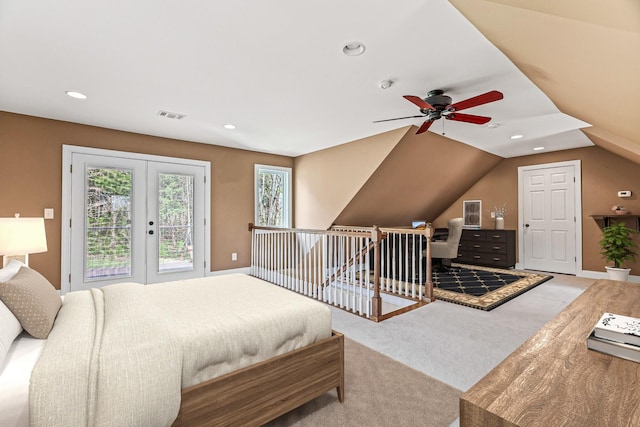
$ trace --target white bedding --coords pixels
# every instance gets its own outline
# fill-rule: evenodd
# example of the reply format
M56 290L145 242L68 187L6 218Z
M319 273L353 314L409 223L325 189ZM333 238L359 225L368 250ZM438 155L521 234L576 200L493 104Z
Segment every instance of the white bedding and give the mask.
M170 425L179 407L181 389L312 343L331 336L331 312L325 305L250 276L235 274L154 285L121 284L67 294L41 357L31 376L30 413L32 425L111 425L114 421L123 425ZM60 402L67 402L61 412Z
M46 340L36 339L23 332L12 344L5 360L4 366L0 368L0 427L29 427L29 386L30 376L45 344Z

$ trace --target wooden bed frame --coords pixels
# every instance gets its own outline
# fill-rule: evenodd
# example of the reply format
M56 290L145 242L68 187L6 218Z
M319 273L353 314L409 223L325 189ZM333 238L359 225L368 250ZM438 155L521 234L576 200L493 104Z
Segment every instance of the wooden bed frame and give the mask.
M334 330L331 337L299 349L210 380L183 390L179 414L172 426L262 425L335 388L340 402L344 401L344 336Z

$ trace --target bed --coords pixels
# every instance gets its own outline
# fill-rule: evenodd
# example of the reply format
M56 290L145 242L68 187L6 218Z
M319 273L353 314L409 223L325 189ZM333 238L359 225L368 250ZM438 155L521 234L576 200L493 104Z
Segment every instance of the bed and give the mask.
M0 376L0 406L14 408L0 416L0 425L21 426L28 422L35 426L78 425L261 425L334 388L342 402L344 386L343 336L331 330L331 313L325 305L274 286L251 276L235 274L154 285L122 284L66 294L46 341L30 338L23 333L12 344ZM21 363L23 393L2 393L6 375L12 376L16 358L26 347L30 347L34 365ZM24 374L30 379L29 402L24 402ZM8 396L23 396L21 402L2 402Z

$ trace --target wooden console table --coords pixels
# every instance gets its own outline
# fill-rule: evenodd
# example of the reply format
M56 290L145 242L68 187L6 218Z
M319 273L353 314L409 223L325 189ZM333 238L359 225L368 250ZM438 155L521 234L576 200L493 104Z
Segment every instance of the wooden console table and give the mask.
M600 280L592 285L579 297L488 374L460 397L460 427L567 426L596 426L601 427L640 426L640 364L587 349L586 339L592 328L605 311L640 318L640 284Z
M628 220L633 220L633 226L636 231L640 231L640 215L634 214L626 214L622 215L610 214L594 214L590 215L599 226L601 228L610 226L612 222L624 221L625 222Z

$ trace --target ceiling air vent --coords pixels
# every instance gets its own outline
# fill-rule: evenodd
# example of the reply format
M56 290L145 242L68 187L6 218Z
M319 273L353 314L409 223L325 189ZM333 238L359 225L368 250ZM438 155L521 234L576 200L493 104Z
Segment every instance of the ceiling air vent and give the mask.
M182 114L159 110L158 112L158 116L166 118L171 119L181 120L187 116L183 114Z

